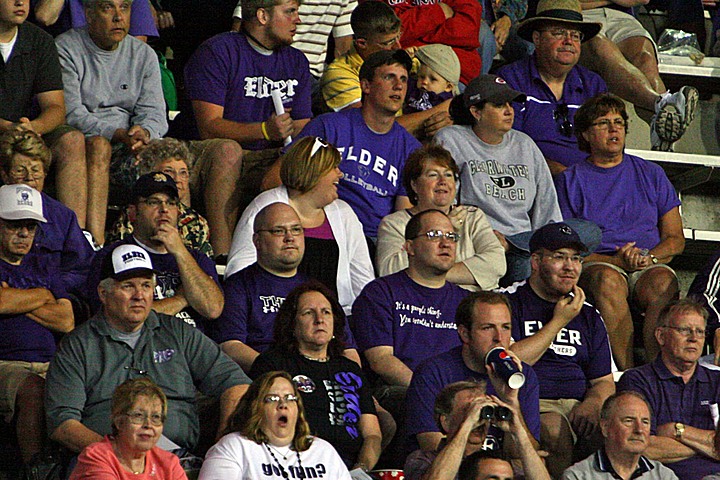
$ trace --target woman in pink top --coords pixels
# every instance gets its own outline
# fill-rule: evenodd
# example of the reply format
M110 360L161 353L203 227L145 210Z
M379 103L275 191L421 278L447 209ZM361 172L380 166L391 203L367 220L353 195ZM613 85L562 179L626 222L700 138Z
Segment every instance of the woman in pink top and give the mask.
M78 463L70 476L70 480L89 479L97 480L126 479L141 480L145 479L160 480L188 480L176 456L155 446L161 436L167 411L167 400L163 391L150 378L142 377L125 381L114 392L111 409L113 434L106 436L103 441L92 444L85 448L78 458Z

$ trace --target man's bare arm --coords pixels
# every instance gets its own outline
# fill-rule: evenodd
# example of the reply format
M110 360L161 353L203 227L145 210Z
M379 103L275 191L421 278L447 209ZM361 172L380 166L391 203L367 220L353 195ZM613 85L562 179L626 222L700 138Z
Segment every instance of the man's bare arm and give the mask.
M649 458L664 463L671 463L687 459L697 454L693 449L671 438L667 437L652 435L650 438L649 445L643 454Z
M217 435L218 440L224 433L229 423L230 418L235 410L239 401L246 392L249 387L246 383L242 385L236 385L225 390L221 396L220 401L220 418Z
M102 441L103 437L95 431L91 430L77 420L66 420L53 431L50 436L51 440L56 441L72 451L78 453L90 444Z
M65 0L39 0L34 9L36 19L41 26L49 26L56 23L64 7Z
M392 346L379 346L368 349L364 353L369 363L370 368L379 375L387 383L391 385L409 386L413 372L399 359L394 354L394 350Z
M238 340L228 340L220 344L221 349L241 367L245 372L249 371L256 358L259 356L259 352L258 352L244 343Z
M26 315L33 320L43 326L53 331L63 333L68 333L74 329L74 315L71 303L68 299L60 299L55 302L46 303Z
M66 114L63 90L52 90L37 94L37 98L40 109L40 113L35 119L31 119L30 123L34 131L41 135L48 133L64 123Z
M9 287L6 282L2 282L0 289L0 314L6 314L10 315L15 314L26 314L38 308L47 303L55 302L55 298L51 292L44 288L21 289Z

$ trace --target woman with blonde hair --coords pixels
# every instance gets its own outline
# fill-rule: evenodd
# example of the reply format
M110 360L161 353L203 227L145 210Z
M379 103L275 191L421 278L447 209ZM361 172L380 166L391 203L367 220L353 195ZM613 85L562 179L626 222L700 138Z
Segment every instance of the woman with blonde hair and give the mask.
M332 145L316 137L305 137L295 143L283 156L280 174L283 185L262 193L254 199L244 212L235 230L226 269L226 277L256 262L256 251L252 242L254 218L260 210L271 203L280 202L289 204L299 216L304 231L305 252L298 271L324 283L336 294L346 314L350 313L353 302L364 286L374 278L373 268L360 221L349 205L338 198L337 185L343 174L338 167L341 159L339 151ZM271 231L261 233L271 235Z
M310 428L305 418L302 400L295 384L286 372L270 371L255 380L240 401L228 428L229 433L219 440L208 452L199 476L200 480L219 480L234 479L239 480L307 478L350 479L350 474L332 445L324 440L310 435Z

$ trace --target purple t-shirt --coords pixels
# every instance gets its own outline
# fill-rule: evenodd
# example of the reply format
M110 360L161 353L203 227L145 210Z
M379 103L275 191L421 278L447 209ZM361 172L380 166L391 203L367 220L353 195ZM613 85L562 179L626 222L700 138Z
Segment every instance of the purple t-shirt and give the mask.
M677 194L661 167L653 163L624 153L623 161L615 167L607 168L598 167L586 161L576 164L554 178L560 207L564 218L582 218L596 223L602 229L602 241L595 253L615 255L616 247L620 247L633 240L638 248L653 249L660 241L660 233L658 227L661 217L680 204Z
M536 64L536 55L531 56L514 62L499 69L498 74L514 89L527 94L527 101L523 103L514 103L515 117L513 128L524 132L533 139L545 157L567 166L583 161L588 154L579 150L574 132L564 136L559 127L565 120L563 115L554 113L562 110L567 106L567 119L572 124L577 110L586 100L600 93L608 92L607 86L600 76L584 67L577 65L571 69L565 81L562 97L558 100L540 76Z
M716 430L711 412L714 404L716 409L720 396L720 371L714 370L698 365L694 374L687 383L669 371L659 355L653 363L628 370L622 376L617 385L617 391L633 390L642 393L649 402L652 413L651 434L656 434L658 425L679 422L697 428L712 431ZM699 480L705 476L720 471L720 462L700 455L696 455L688 459L666 464L681 480Z
M355 301L352 308L354 333L359 348L363 351L378 346L390 346L394 348L393 354L410 369L415 370L419 363L435 354L448 350L460 344L455 321L455 312L459 303L469 292L449 282L437 289L425 287L412 280L404 270L375 280L367 285Z
M40 224L28 259L37 256L48 270L57 270L61 272L61 281L66 291L80 290L86 285L88 272L95 253L79 227L75 213L64 205L42 192L43 213L48 222Z
M91 268L88 282L88 286L91 296L91 305L96 312L101 306L97 291L97 287L100 282L100 271L104 257L118 245L129 244L137 245L148 251L156 274L156 284L154 294L154 301L173 297L178 289L182 286L179 269L176 261L172 254L168 253L164 254L154 253L136 242L133 235L103 248L96 255ZM215 262L206 255L195 249L187 249L201 269L219 285ZM184 321L192 326L197 327L200 331L205 332L207 319L190 307L186 307L174 316Z
M426 432L439 432L440 430L434 418L434 403L439 392L450 383L472 379L486 381L488 394L497 395L496 391L487 374L474 371L467 367L462 358L462 347L460 346L433 357L421 363L415 370L409 387L406 394L406 410L413 413L406 417L406 426L410 451L419 448L415 435ZM531 365L523 363L523 371L526 379L525 383L518 393L518 399L526 425L535 438L539 440L540 436L539 394L540 390L537 377Z
M577 316L561 329L550 346L533 367L540 382L540 399L584 399L589 381L611 374L611 355L607 331L599 312L586 302ZM542 299L535 293L527 282L522 282L504 290L512 306L512 335L515 342L524 339L538 332L546 322L552 318L556 304Z
M132 4L129 30L129 34L133 36L141 36L158 37L159 35L150 7L150 0L140 0ZM47 29L54 35L58 35L72 28L83 28L87 23L82 0L66 0L57 22L52 27ZM34 5L38 2L34 0L30 3Z
M436 93L427 91L417 87L416 79L412 77L408 84L405 102L403 109L403 114L415 113L428 110L435 106L436 106L449 99L453 98L452 92L448 92Z
M0 323L2 327L2 335L0 335L0 359L30 362L49 362L53 358L56 348L55 340L53 334L50 330L24 315L0 315ZM57 271L47 270L44 264L26 256L21 265L16 266L0 260L0 281L7 282L9 287L21 289L44 288L49 290L56 299L67 298L67 294L60 283L60 278Z
M268 55L261 54L251 46L243 33L227 32L215 36L206 41L196 50L185 67L185 83L189 99L202 101L223 107L223 119L244 123L265 121L275 112L271 95L271 90L280 89L285 110L292 108L291 117L296 120L311 118L311 81L308 61L303 53L292 47L283 47ZM282 145L264 140L243 143L242 147L251 150L259 150Z
M300 138L311 135L323 138L338 148L342 156L340 167L344 175L339 184L339 197L351 205L362 224L365 235L372 238L377 237L377 229L382 218L394 211L394 204L396 196L408 196L402 184L402 173L407 157L415 150L421 146L420 142L395 121L389 133L379 135L368 128L362 116L362 109L353 108L343 111L321 115L310 121L298 136Z

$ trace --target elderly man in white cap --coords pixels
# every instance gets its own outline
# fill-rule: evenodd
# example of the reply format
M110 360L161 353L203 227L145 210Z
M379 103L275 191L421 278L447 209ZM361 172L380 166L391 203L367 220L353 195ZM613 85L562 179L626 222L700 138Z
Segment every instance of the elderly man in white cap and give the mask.
M67 337L60 346L49 370L46 406L50 437L76 453L111 433L111 402L114 389L128 379L147 375L161 387L168 397L168 410L162 438L157 446L168 450L193 450L197 445L200 434L200 424L196 404L197 389L207 396L219 399L219 432L223 431L231 414L250 381L237 364L224 354L216 344L198 330L174 317L152 311L155 276L149 253L136 244L117 245L104 259L97 289L103 309Z
M3 333L0 337L0 403L0 412L7 422L15 421L18 433L17 439L23 461L27 466L41 450L45 438L43 396L45 382L44 377L55 351L54 333L67 333L75 327L72 306L60 282L59 272L47 271L41 262L24 261L33 244L39 222L47 223L43 214L41 194L25 184L2 186L0 190L0 311Z

